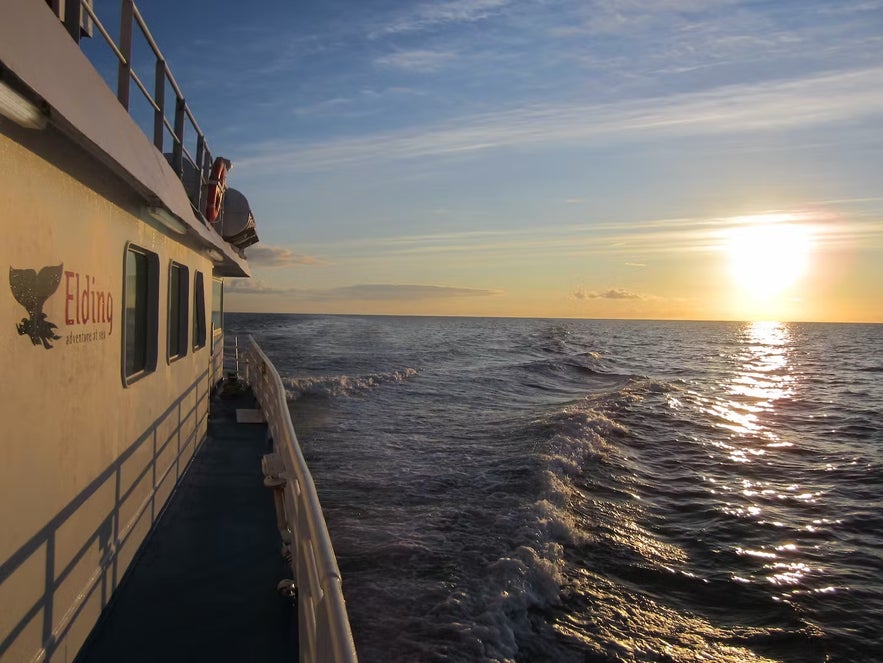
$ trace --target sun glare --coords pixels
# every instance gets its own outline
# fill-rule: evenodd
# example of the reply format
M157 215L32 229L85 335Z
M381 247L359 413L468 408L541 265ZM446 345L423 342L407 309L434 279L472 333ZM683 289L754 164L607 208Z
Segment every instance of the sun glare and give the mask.
M759 299L769 298L779 294L795 283L807 272L811 245L810 228L797 222L798 216L782 214L765 214L739 218L737 224L728 235L726 245L729 261L730 272L734 282L750 296Z

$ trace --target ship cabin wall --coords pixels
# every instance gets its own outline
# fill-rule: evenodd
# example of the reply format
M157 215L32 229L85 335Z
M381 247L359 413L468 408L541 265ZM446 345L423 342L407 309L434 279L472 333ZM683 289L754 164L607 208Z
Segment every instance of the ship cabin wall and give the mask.
M209 392L218 363L211 358L222 343L220 330L212 330L212 263L205 254L187 247L144 221L144 202L123 181L56 130L29 131L0 118L0 274L0 350L5 377L0 383L0 411L3 423L0 447L0 524L0 661L72 661L122 578L135 553L206 434ZM124 275L128 265L149 263L156 272L157 307L147 318L125 321L126 297L145 284ZM124 350L126 334L156 335L155 368L128 376ZM189 299L181 322L169 337L170 281L181 280L177 294ZM194 320L195 299L204 301L203 321ZM169 342L179 334L177 357L169 358ZM144 358L130 357L129 373ZM203 293L195 293L200 273ZM148 260L128 255L130 248ZM206 339L200 348L200 324Z

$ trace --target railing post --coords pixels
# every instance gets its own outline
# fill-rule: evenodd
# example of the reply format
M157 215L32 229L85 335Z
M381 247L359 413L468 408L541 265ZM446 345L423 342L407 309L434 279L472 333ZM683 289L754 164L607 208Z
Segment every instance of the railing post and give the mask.
M155 70L155 102L157 107L154 111L154 145L161 153L163 152L164 138L164 126L166 75L166 65L165 61L161 59L157 59Z
M205 169L206 149L205 136L200 132L197 138L196 165L198 173L198 184L195 204L200 213L203 209L203 202L205 193L203 179Z
M127 110L129 109L131 72L134 5L134 0L122 0L121 8L119 46L124 59L118 65L118 98L123 107ZM77 0L76 5L80 4Z
M241 376L244 380L246 384L250 384L249 379L250 351L249 343L247 338L244 342L242 364L243 362L243 375Z
M212 156L206 144L204 156L204 161L201 165L200 182L200 192L201 200L205 201L207 197L208 182L209 182L211 176L212 162ZM201 204L199 209L201 217L205 226L211 228L212 224L204 217L204 206Z
M183 176L183 154L184 132L186 109L186 103L183 97L178 97L176 104L174 131L173 164L173 168L180 178Z

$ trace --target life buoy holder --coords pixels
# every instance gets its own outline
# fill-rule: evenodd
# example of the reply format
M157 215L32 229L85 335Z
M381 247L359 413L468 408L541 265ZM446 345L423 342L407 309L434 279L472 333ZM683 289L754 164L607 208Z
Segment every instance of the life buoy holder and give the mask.
M213 164L210 177L208 181L207 196L205 211L205 216L208 221L213 223L217 221L219 217L224 196L226 189L226 180L229 163L225 158L217 157Z

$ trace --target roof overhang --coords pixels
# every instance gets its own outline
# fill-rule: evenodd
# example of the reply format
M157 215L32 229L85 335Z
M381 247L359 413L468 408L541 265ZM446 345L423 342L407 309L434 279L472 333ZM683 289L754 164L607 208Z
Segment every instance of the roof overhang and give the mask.
M142 197L146 207L164 209L182 223L185 232L178 233L168 227L161 230L177 240L209 255L215 264L214 273L219 276L250 276L249 269L243 254L197 217L181 181L166 160L130 116L46 3L32 0L4 0L3 19L0 23L0 64L11 72L47 105L50 122L113 171Z

